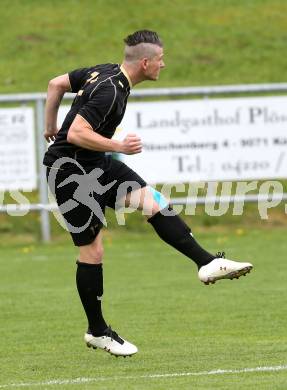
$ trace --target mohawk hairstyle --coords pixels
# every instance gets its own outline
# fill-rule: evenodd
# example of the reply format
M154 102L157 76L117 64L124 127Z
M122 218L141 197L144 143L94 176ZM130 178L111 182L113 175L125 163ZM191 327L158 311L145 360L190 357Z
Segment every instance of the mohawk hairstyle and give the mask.
M157 33L153 31L147 30L139 30L127 36L124 40L125 44L128 46L135 46L141 43L149 43L154 44L158 46L163 47L163 44Z

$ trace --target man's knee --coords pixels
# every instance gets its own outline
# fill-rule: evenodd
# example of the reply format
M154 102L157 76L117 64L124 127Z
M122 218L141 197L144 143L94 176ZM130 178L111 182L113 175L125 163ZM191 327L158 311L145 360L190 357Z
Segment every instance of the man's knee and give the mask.
M94 241L95 242L91 244L91 249L93 257L94 258L98 260L102 260L104 253L104 248L102 242L97 243Z
M91 244L79 247L80 253L80 261L88 263L97 264L98 264L102 263L103 259L104 251L103 243L101 238L97 237Z
M168 207L169 203L162 193L150 186L147 186L145 189L147 195L147 201L144 206L144 210L148 211L146 214L147 218L148 218L153 215L154 215L161 210L167 207Z

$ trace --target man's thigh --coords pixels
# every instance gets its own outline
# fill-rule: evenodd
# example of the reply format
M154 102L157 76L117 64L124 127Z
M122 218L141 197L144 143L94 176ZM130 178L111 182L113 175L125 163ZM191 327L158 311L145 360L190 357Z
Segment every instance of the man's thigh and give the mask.
M116 182L109 192L106 205L114 209L126 198L128 194L134 191L139 190L147 186L147 184L138 174L125 164L123 162L116 160L112 160L110 169L108 177L108 181L111 182L115 180Z
M132 169L122 162L117 160L112 160L110 173L109 176L109 182L116 180L116 184L112 188L108 197L107 206L111 207L115 209L119 208L128 207L140 210L148 217L165 208L170 204L161 193L150 186L134 171Z
M80 187L81 186L75 177L75 173L58 171L56 173L47 167L47 178L50 189L55 198L67 229L71 235L73 241L76 246L90 245L95 240L103 225L104 214L105 210L105 195L101 196L94 193L88 193L83 195L83 199L79 196L75 195Z

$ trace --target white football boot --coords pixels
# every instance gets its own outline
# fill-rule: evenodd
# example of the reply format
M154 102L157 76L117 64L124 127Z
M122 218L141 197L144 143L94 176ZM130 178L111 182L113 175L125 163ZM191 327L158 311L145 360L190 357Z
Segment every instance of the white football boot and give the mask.
M198 273L199 279L204 283L208 285L210 283L214 284L217 280L224 279L231 279L238 278L245 275L250 272L253 267L252 263L242 262L238 262L230 260L224 258L225 254L224 252L220 253L220 252L216 254L217 257L208 264L201 267Z
M109 327L105 331L103 335L96 337L92 335L89 331L84 335L84 339L86 344L89 348L91 347L95 349L99 348L104 350L112 355L117 356L115 357L121 356L125 357L130 356L138 352L138 350L136 346L118 336L118 334Z

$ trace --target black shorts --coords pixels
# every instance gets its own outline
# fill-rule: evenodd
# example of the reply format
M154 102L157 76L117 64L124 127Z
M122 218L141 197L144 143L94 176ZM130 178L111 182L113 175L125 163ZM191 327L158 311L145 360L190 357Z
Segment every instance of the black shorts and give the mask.
M124 163L107 156L102 168L92 167L79 168L75 167L67 169L64 168L58 169L47 167L47 179L50 189L56 200L62 215L65 221L66 226L72 237L73 241L76 246L80 246L87 245L93 242L105 222L105 206L116 209L117 201L128 193L134 190L145 187L147 184L141 177Z

